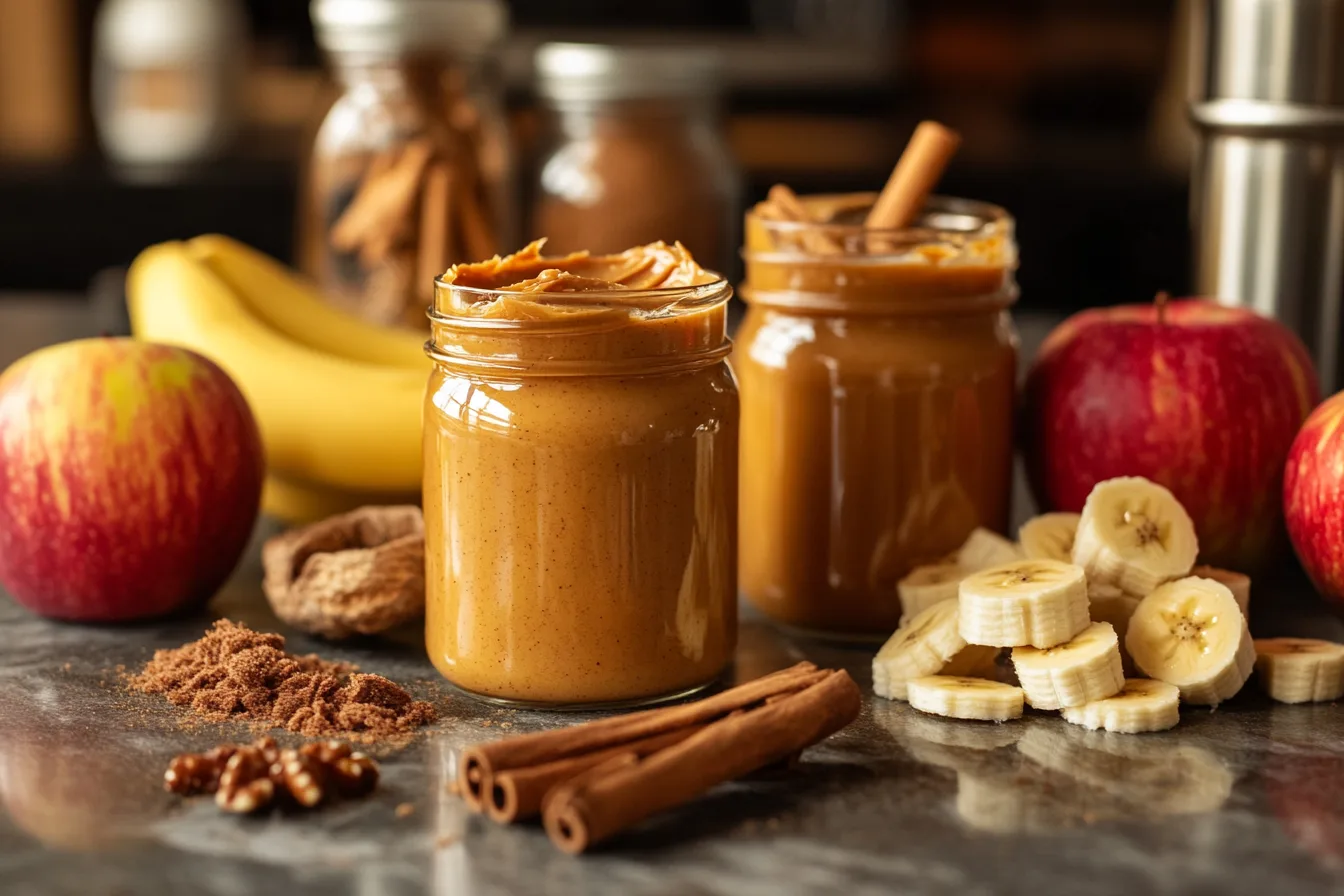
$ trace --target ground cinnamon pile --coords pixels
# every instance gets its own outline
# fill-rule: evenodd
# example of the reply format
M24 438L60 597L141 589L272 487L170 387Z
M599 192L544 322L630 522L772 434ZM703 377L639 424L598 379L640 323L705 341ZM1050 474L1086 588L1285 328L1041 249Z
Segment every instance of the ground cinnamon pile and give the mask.
M435 719L436 713L431 703L415 700L401 686L379 675L358 673L350 664L327 662L314 655L287 654L282 635L256 632L244 625L222 618L202 638L178 648L157 651L142 671L128 682L133 689L152 694L163 694L170 703L188 708L208 719L219 721L234 719L264 723L306 736L360 735L367 740L404 734Z

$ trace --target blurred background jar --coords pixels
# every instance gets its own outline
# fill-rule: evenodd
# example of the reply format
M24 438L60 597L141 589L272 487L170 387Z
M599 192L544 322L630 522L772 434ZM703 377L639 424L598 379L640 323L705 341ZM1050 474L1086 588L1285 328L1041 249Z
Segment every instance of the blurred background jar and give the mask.
M301 268L321 285L334 302L376 322L425 326L425 310L432 298L433 280L455 262L485 259L515 243L511 152L503 102L503 85L494 54L507 29L507 9L500 0L313 0L311 10L317 41L328 58L341 92L318 129L301 192L298 256Z
M719 120L719 57L711 50L700 47L551 43L539 47L535 59L537 92L546 109L549 133L531 188L528 237L546 237L548 254L584 250L607 253L658 240L683 242L703 266L734 277L739 178Z
M236 131L239 117L239 86L246 59L246 17L238 0L109 0L101 7L95 24L92 105L100 140L107 155L117 163L136 165L177 165L205 160L226 150Z

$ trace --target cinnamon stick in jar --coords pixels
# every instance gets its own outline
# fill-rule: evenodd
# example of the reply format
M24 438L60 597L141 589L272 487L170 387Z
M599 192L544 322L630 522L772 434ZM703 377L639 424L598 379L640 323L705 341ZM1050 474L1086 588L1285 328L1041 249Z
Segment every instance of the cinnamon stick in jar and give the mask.
M766 203L780 210L780 219L805 224L814 224L818 223L807 208L790 187L783 184L776 184L768 191ZM801 247L816 254L834 254L843 251L843 246L829 234L809 229L803 229L800 234Z
M542 816L546 831L558 848L575 855L660 811L688 802L713 787L784 759L838 731L858 716L862 700L858 687L845 671L836 670L794 695L713 723L686 740L641 759L628 751L587 772L583 779L567 783L547 803Z
M958 148L961 139L958 133L936 122L923 120L916 128L882 191L863 222L866 229L896 230L909 226L917 217L930 193Z

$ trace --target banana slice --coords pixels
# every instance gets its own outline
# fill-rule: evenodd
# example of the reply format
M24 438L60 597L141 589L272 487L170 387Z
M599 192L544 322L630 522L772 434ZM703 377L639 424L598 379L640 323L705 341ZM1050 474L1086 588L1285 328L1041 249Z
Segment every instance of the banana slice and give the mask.
M1072 561L1072 548L1080 517L1077 513L1056 512L1037 516L1027 521L1018 531L1018 538L1022 551L1028 559L1050 559L1068 563Z
M1251 581L1249 576L1241 573L1204 565L1198 565L1191 569L1191 575L1214 580L1228 587L1242 612L1249 618L1249 606Z
M1111 624L1117 635L1124 673L1127 678L1139 677L1136 667L1125 645L1125 641L1130 619L1139 603L1138 599L1125 595L1113 586L1094 586L1089 583L1089 616L1095 622L1106 622Z
M927 609L896 630L873 658L873 685L875 694L890 699L906 700L906 684L912 679L939 673L968 646L958 631L958 604L954 601L944 601Z
M965 573L972 573L995 566L1023 559L1022 551L1018 545L997 533L982 527L976 527L970 534L957 553L957 563Z
M1289 638L1254 639L1255 667L1264 689L1273 700L1285 703L1328 702L1344 697L1344 645L1316 639Z
M1120 691L1125 683L1117 635L1113 627L1107 622L1094 622L1069 641L1051 648L1017 647L1012 650L1013 664L1028 704L1037 709L1050 710L1079 706L1109 697Z
M1148 676L1178 686L1183 702L1199 705L1215 705L1237 694L1254 668L1255 650L1245 619L1227 587L1212 580L1190 577L1165 584L1142 600L1130 620L1125 642L1137 666Z
M1098 585L1115 585L1129 595L1142 598L1164 582L1187 575L1194 564L1199 547L1191 518L1170 491L1160 485L1139 477L1122 477L1101 482L1094 487L1084 506L1073 547L1072 562L1084 568L1089 582Z
M931 675L908 682L908 697L911 707L927 713L961 719L999 722L1022 717L1025 693L1019 688L989 680L959 676Z
M942 563L932 565L918 566L897 583L897 588L902 610L901 626L928 608L944 600L955 599L958 595L958 584L966 573L955 563Z
M1126 679L1120 691L1114 695L1079 706L1064 708L1061 714L1066 721L1093 730L1104 730L1116 733L1133 734L1168 730L1179 722L1179 689L1165 682L1149 679Z
M960 630L967 643L1003 647L1032 646L1042 648L1051 647L1069 640L1089 624L1087 591L1082 570L1075 566L1052 560L1023 560L1010 564L997 566L966 577L959 586Z

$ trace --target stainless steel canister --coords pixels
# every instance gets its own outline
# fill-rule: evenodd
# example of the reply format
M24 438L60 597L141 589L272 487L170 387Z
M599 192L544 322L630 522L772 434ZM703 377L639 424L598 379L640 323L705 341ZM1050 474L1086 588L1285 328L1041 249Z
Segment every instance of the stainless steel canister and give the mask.
M1199 136L1192 182L1191 215L1194 230L1195 286L1198 293L1274 316L1298 332L1314 354L1327 394L1341 387L1340 311L1344 252L1344 0L1194 0L1190 114Z

